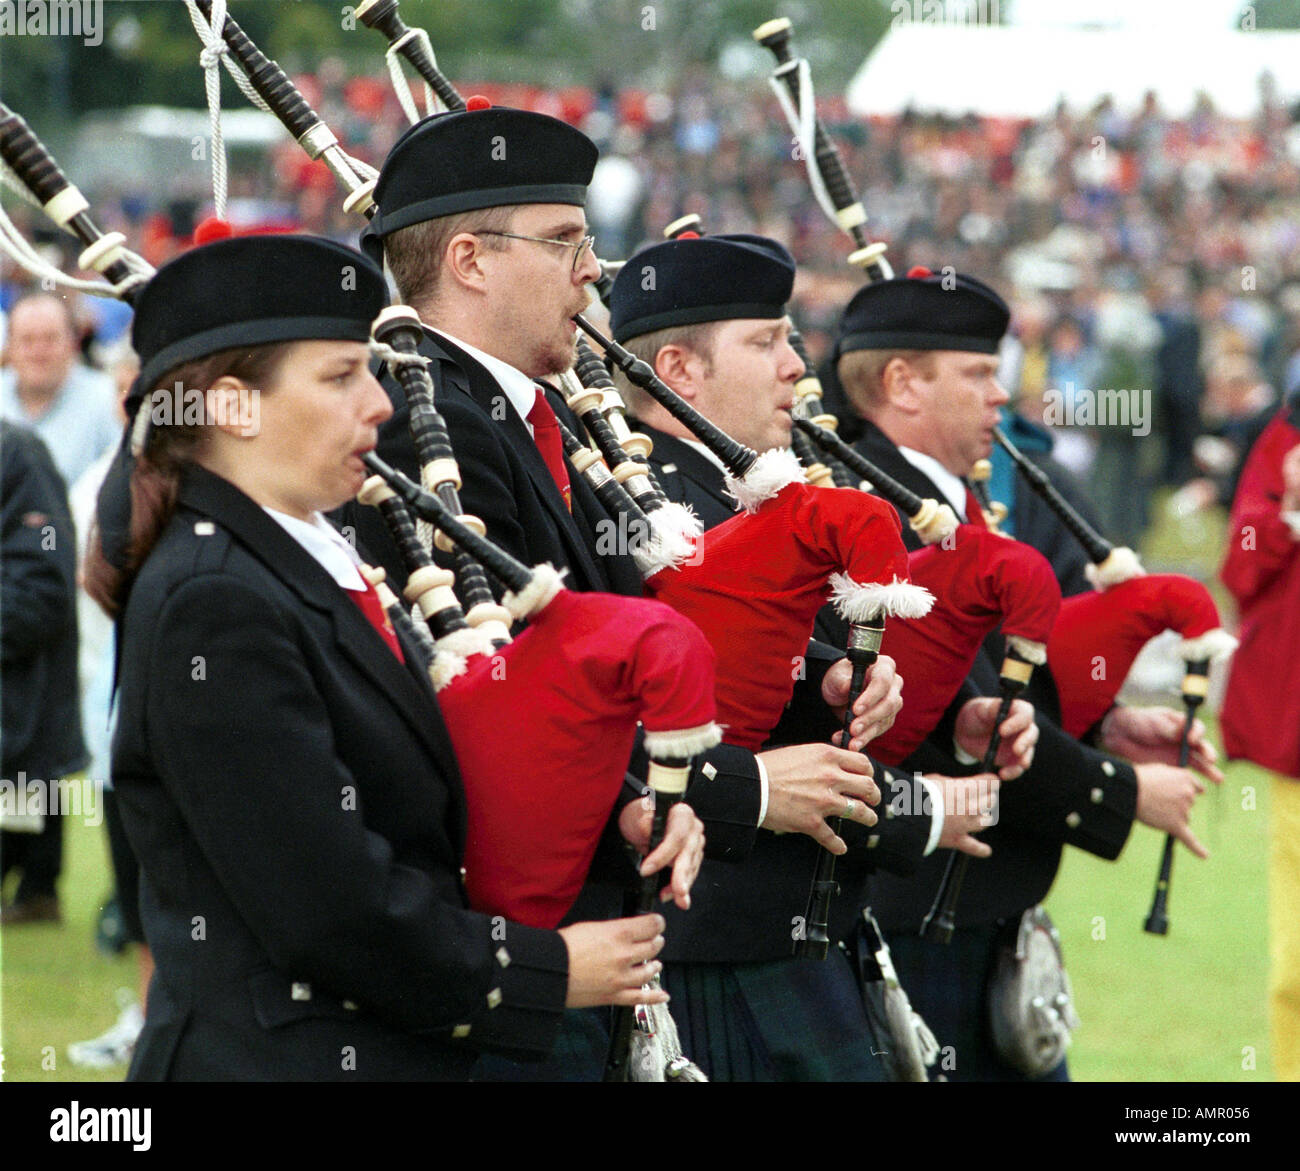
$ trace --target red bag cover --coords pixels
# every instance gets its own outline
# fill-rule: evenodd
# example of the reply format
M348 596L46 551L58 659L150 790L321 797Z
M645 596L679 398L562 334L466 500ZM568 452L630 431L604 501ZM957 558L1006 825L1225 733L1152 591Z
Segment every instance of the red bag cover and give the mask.
M599 839L620 792L640 720L648 732L700 730L715 720L713 653L701 632L664 604L648 600L561 590L515 640L490 656L473 656L466 671L437 695L456 753L467 799L466 882L472 907L532 926L552 928L567 914L584 881Z
M1196 638L1220 627L1218 611L1206 586L1190 577L1171 574L1150 574L1113 585L1104 591L1081 594L1065 599L1048 645L1048 661L1059 695L1064 729L1077 737L1097 723L1112 705L1139 652L1150 639L1170 628L1177 631L1186 639Z
M692 620L703 632L716 654L718 714L726 743L758 750L777 723L798 679L817 610L828 600L830 577L845 572L859 586L907 583L907 556L896 511L882 500L855 489L816 488L804 483L789 484L751 513L740 513L698 537L696 557L678 569L661 571L646 581L646 590Z
M870 753L887 764L898 764L918 747L953 699L970 670L986 636L1000 624L1003 633L1046 645L1061 604L1060 588L1048 561L1033 547L994 533L981 525L961 524L951 538L909 554L909 570L913 583L927 588L935 595L935 606L922 621L901 620L888 622L881 650L895 659L904 684L904 706L891 729L871 742Z

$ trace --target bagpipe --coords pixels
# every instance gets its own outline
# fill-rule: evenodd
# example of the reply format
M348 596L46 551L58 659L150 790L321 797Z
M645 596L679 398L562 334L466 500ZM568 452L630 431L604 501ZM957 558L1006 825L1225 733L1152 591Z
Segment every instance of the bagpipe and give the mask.
M805 161L807 176L816 202L837 229L848 234L854 245L846 260L870 282L891 279L894 273L885 255L888 245L871 239L866 228L868 216L842 158L816 112L810 65L806 59L794 57L792 49L793 22L783 17L767 21L751 32L754 40L773 54L777 64L768 80ZM824 406L822 386L804 349L795 347L807 370L796 392L795 418L805 418L828 430L837 431L838 419ZM822 448L835 483L842 484L855 473L851 466L845 468L842 453Z
M0 157L32 199L55 225L76 237L83 247L77 262L80 268L100 273L106 282L72 281L43 262L21 238L1 210L4 247L18 264L38 274L94 294L133 303L139 290L153 274L153 267L126 247L125 236L118 232L104 233L89 215L90 205L79 189L69 179L23 118L0 101Z
M1141 609L1132 619L1154 636L1159 622L1169 614L1163 598L1168 591L1200 594L1205 588L1183 577L1183 585L1152 585L1146 593L1139 587L1123 588L1146 573L1136 553L1128 547L1113 545L1094 529L1063 496L1044 471L1019 451L999 428L994 430L995 440L1012 461L1024 483L1041 498L1084 549L1090 563L1086 574L1096 589L1116 593L1104 603L1071 598L1061 604L1060 631L1049 641L1048 658L1067 715L1066 728L1077 735L1091 725L1067 716L1090 705L1072 696L1073 687L1087 692L1093 679L1073 667L1067 647L1067 631L1079 631L1078 617L1104 608L1121 615L1132 605ZM805 155L809 178L818 203L837 226L851 236L855 247L848 260L872 282L892 275L883 257L885 245L871 242L866 231L866 215L842 160L816 114L808 63L794 57L791 47L792 25L784 18L762 24L752 35L777 58L770 82ZM1196 705L1204 695L1205 663L1188 652L1184 657L1188 667L1182 695L1187 714L1180 757L1184 764ZM1148 929L1163 934L1163 904L1167 894L1173 839L1168 837ZM1005 516L1005 507L988 499L986 477L972 475L972 488L991 529ZM1211 640L1209 659L1221 657L1230 651L1227 634ZM1110 696L1116 694L1132 661L1129 657L1122 672L1107 674ZM1182 629L1170 618L1171 628Z

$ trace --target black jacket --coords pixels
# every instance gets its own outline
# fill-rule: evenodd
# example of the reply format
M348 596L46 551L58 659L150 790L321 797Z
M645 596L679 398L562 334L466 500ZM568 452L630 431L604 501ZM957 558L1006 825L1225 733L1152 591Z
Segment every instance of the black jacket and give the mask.
M1108 860L1117 857L1127 839L1136 808L1136 776L1131 765L1088 747L1068 735L1040 710L1037 717L1040 734L1033 765L1023 776L1002 786L998 824L980 834L994 852L990 859L973 861L962 889L958 924L976 926L1017 915L1046 896L1058 869L1063 845L1069 843ZM915 878L903 884L883 875L873 886L873 908L887 930L916 931L939 885L943 859L932 856L922 863ZM908 461L878 428L866 421L864 437L854 446L886 473L920 495L940 498L933 481ZM997 662L983 653L970 674L978 694L997 694ZM919 547L919 541L903 519L903 536L910 549ZM954 775L978 771L952 762L944 771Z
M585 481L569 465L573 511L570 514L526 426L492 375L477 360L439 335L427 331L419 352L429 359L436 406L446 422L463 480L459 495L465 513L481 518L492 541L528 566L546 562L568 570L566 585L571 589L641 596L641 577L630 555L618 549L596 555L597 541L611 519ZM419 482L418 457L410 433L410 409L401 386L387 374L381 379L394 405L394 415L381 427L378 455ZM346 510L364 547L383 565L395 586L405 582L407 571L380 515L373 509L351 504ZM559 419L576 434L582 434L580 425L556 394L547 396Z
M114 781L124 823L142 868L141 918L158 968L130 1076L139 1079L445 1079L466 1077L478 1049L537 1056L550 1050L566 996L567 950L559 934L497 921L468 909L459 870L465 827L464 796L450 742L413 646L404 666L320 565L261 508L223 479L194 467L185 476L177 510L134 584L121 624L120 717L113 750Z
M665 957L680 962L757 962L789 957L803 918L821 847L805 835L779 835L760 829L752 855L743 866L725 867L706 862L696 883L689 915L670 910ZM867 878L880 868L904 875L913 873L921 860L933 819L919 808L898 803L892 813L885 799L876 810L880 822L870 829L854 823L845 824L841 835L851 851L836 861L836 878L843 890L831 903L830 933L835 940L847 937L866 901ZM691 505L707 529L735 515L734 503L726 494L723 473L715 463L681 440L643 424L638 428L651 437L654 445L650 460L668 499ZM843 651L814 640L809 646L809 675L800 686L768 745L825 742L838 727L820 696L820 679L829 663L843 658ZM877 764L877 781L887 798L890 784L884 766Z
M77 670L78 638L76 615L76 539L64 485L42 440L30 428L0 421L0 599L2 646L0 693L2 706L3 778L16 782L20 770L31 780L56 780L87 765L88 758L82 738Z

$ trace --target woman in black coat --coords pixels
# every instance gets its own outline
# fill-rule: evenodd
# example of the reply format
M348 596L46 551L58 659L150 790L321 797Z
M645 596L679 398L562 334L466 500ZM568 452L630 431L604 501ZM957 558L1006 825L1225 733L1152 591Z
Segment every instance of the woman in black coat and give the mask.
M646 1001L641 985L657 969L663 919L656 915L542 931L468 910L459 862L465 826L464 796L450 742L414 645L385 625L350 547L320 516L355 494L366 475L361 459L392 407L368 369L368 325L386 301L382 274L358 253L305 236L224 240L189 253L161 269L139 299L132 336L143 363L138 390L155 392L136 417L134 469L124 453L100 500L102 554L88 573L97 594L119 617L120 705L112 771L125 825L143 868L141 912L157 965L131 1078L312 1079L464 1078L480 1049L522 1057L546 1055L565 1007ZM651 865L675 858L673 890L683 902L698 863L702 834L684 809ZM618 819L626 837L644 842L644 814L633 804Z

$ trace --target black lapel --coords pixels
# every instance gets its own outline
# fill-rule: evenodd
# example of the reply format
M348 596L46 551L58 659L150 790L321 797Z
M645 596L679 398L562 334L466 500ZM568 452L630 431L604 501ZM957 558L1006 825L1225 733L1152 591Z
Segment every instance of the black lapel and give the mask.
M657 464L675 466L676 472L695 486L700 493L713 499L730 514L736 512L736 501L726 490L724 472L713 462L681 439L667 434L647 425L638 423L638 427L653 440L652 460Z
M570 567L581 573L594 589L606 584L606 575L601 572L587 546L574 515L566 505L525 423L506 398L503 390L491 373L470 355L440 334L433 334L425 332L461 369L465 380L462 388L502 431L523 465L537 497L551 516L567 555ZM580 476L566 460L570 475L572 497L576 499L587 490ZM447 384L458 385L455 380L447 380Z
M893 442L873 423L863 420L863 436L854 444L854 448L886 474L923 498L932 498L944 503L946 499L931 479L907 459ZM920 541L907 522L907 518L900 514L904 541L910 551L920 547Z
M443 761L449 753L450 739L439 739L441 721L431 711L432 693L428 681L398 661L357 606L311 555L259 506L222 477L192 465L185 470L179 498L181 503L215 520L307 605L330 616L336 641L342 653L388 697L436 758ZM402 646L409 660L412 648Z

